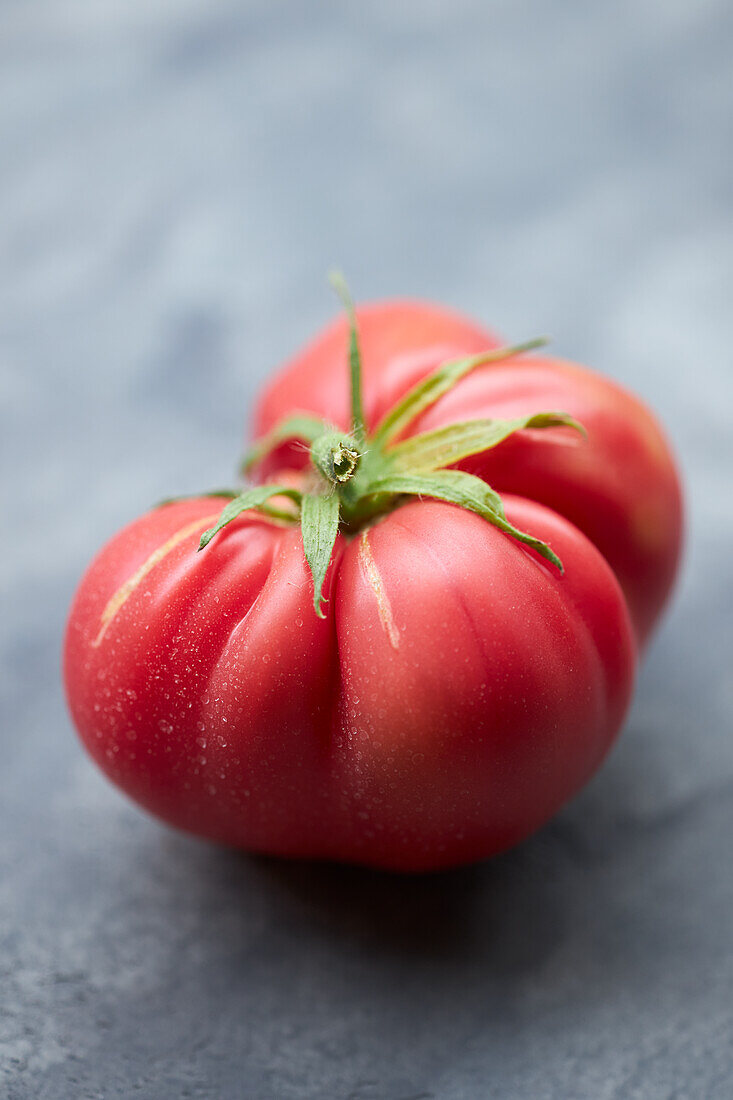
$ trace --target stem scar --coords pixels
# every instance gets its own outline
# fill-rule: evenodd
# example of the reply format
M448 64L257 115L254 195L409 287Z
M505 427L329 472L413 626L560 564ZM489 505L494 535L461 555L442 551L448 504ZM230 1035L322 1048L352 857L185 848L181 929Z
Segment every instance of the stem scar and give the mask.
M198 531L211 525L218 518L218 513L214 513L188 524L176 532L152 553L126 582L118 589L105 606L100 619L100 627L97 635L91 644L93 648L98 648L112 622L126 601L149 572L182 541Z
M391 644L395 651L399 646L400 634L395 622L390 602L380 573L374 559L368 539L368 532L364 531L360 536L358 553L360 564L366 579L373 591L376 599L380 621Z

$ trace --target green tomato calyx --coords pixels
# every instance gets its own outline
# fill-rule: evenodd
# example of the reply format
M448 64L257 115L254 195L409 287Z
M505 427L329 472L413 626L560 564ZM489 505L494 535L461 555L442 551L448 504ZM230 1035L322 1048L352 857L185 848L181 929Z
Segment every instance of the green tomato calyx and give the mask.
M362 398L362 363L357 315L343 275L334 272L329 278L343 304L349 323L348 367L351 387L351 427L347 433L309 413L297 413L284 419L254 445L241 466L245 475L285 443L308 445L312 477L304 479L302 489L278 483L248 487L231 495L216 524L203 534L199 550L208 545L217 533L245 510L255 509L276 522L300 523L305 556L314 581L314 610L323 617L323 587L339 531L354 532L412 497L437 499L473 511L513 538L534 550L563 573L563 565L549 545L512 526L506 517L500 496L481 478L452 467L463 460L492 448L517 431L567 426L586 436L581 424L564 412L542 412L509 419L474 419L410 436L404 435L414 420L471 372L483 366L508 360L547 344L543 338L444 363L405 394L370 432L367 428ZM285 500L286 508L272 505L272 497Z

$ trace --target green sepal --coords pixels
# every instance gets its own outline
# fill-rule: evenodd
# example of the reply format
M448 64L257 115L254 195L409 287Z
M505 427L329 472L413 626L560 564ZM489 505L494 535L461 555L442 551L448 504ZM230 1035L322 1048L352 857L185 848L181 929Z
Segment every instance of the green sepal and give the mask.
M187 500L213 498L233 498L239 495L241 491L240 489L219 489L217 490L209 490L204 492L178 495L179 496L168 497L158 501L153 507L158 508Z
M218 532L243 512L252 509L263 508L271 497L281 495L286 496L299 503L302 496L300 491L290 486L276 485L265 485L249 488L229 502L222 511L216 524L203 533L198 547L199 551L205 548Z
M360 450L362 449L366 436L366 425L363 408L362 393L362 362L356 312L346 280L340 271L332 271L329 275L329 281L341 301L347 315L349 330L349 359L351 390L352 432Z
M329 425L322 420L305 413L298 413L284 419L255 443L247 453L241 463L241 472L245 474L270 453L283 443L291 441L298 441L311 444L329 429Z
M314 607L319 617L325 618L321 605L323 601L322 592L324 581L331 559L339 527L339 495L334 491L323 494L304 494L301 503L301 524L304 553L313 579Z
M232 499L241 495L242 491L240 487L239 489L223 489L191 494L185 494L173 497L165 498L154 505L156 509L167 505L189 500L212 498L221 498ZM297 513L265 504L257 506L258 512L272 519L289 524L293 523L299 518Z
M268 518L278 521L279 525L290 526L299 521L299 509L294 511L277 508L268 504L257 505L256 511L260 514Z
M479 367L504 360L544 346L547 342L546 338L538 338L521 344L491 350L466 358L447 362L418 383L386 414L375 430L371 440L372 444L383 446L402 432L412 421L452 388L459 380Z
M570 416L559 412L542 412L527 416L504 420L496 419L473 420L449 425L405 439L388 450L385 455L390 467L397 469L432 470L452 465L465 458L491 449L518 430L554 427L571 427L586 436L585 430L580 423Z
M329 277L346 310L348 322L348 366L351 384L351 432L342 432L325 420L308 413L291 414L254 444L242 463L245 473L283 443L298 442L308 450L312 469L307 476L308 493L287 485L254 486L236 494L234 490L222 490L205 495L230 497L216 524L202 535L198 549L203 549L223 527L247 510L254 509L277 521L301 526L304 555L313 580L313 602L316 613L323 619L323 588L340 527L353 532L400 505L403 496L426 497L450 503L474 512L508 535L531 548L562 572L562 562L547 544L510 524L498 493L478 477L450 468L464 459L488 450L518 430L564 426L586 433L580 424L564 412L543 412L505 420L484 419L452 424L405 439L403 434L420 415L454 387L457 382L481 366L503 361L545 345L542 338L444 363L405 394L383 418L373 435L367 435L362 393L362 360L356 310L343 276L337 272ZM279 507L267 503L274 496L285 496L296 505Z
M421 474L396 473L372 483L373 492L411 495L431 498L457 505L480 515L498 528L534 550L563 573L562 562L546 543L516 528L506 520L504 509L498 494L479 478L461 471L441 470L436 472Z

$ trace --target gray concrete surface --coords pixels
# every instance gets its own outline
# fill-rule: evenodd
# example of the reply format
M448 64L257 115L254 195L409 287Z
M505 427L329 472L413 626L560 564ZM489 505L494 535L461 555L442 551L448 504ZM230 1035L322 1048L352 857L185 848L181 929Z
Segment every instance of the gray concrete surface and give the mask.
M0 1093L10 1100L232 1098L288 1100L727 1098L733 1095L733 680L730 674L733 211L733 11L724 0L627 0L614 4L530 0L284 4L265 0L8 0L0 5L0 341L3 495L0 810ZM549 331L559 352L592 364L640 390L664 418L685 467L692 531L678 597L651 650L624 737L603 772L557 820L521 849L490 864L443 876L410 881L336 868L280 865L220 851L164 830L112 791L79 750L63 705L57 664L69 596L92 552L117 528L158 498L227 481L253 394L270 369L334 311L323 273L336 260L361 297L408 293L438 298L476 313L515 339Z

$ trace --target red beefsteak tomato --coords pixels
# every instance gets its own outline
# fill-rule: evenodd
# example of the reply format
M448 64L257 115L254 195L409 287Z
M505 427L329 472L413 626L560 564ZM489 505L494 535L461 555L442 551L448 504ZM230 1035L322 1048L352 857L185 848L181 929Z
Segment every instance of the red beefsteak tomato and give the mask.
M163 505L129 525L100 552L81 582L71 610L65 644L65 680L70 709L84 744L104 772L133 799L171 824L222 843L283 856L341 860L397 870L426 871L484 858L513 845L545 822L596 770L621 726L629 702L638 651L670 590L679 554L681 515L679 487L671 455L653 418L635 398L581 367L504 348L477 326L437 307L395 302L354 312L346 298L348 318L332 327L278 375L257 406L255 444L247 465L256 482L221 501L206 495Z

